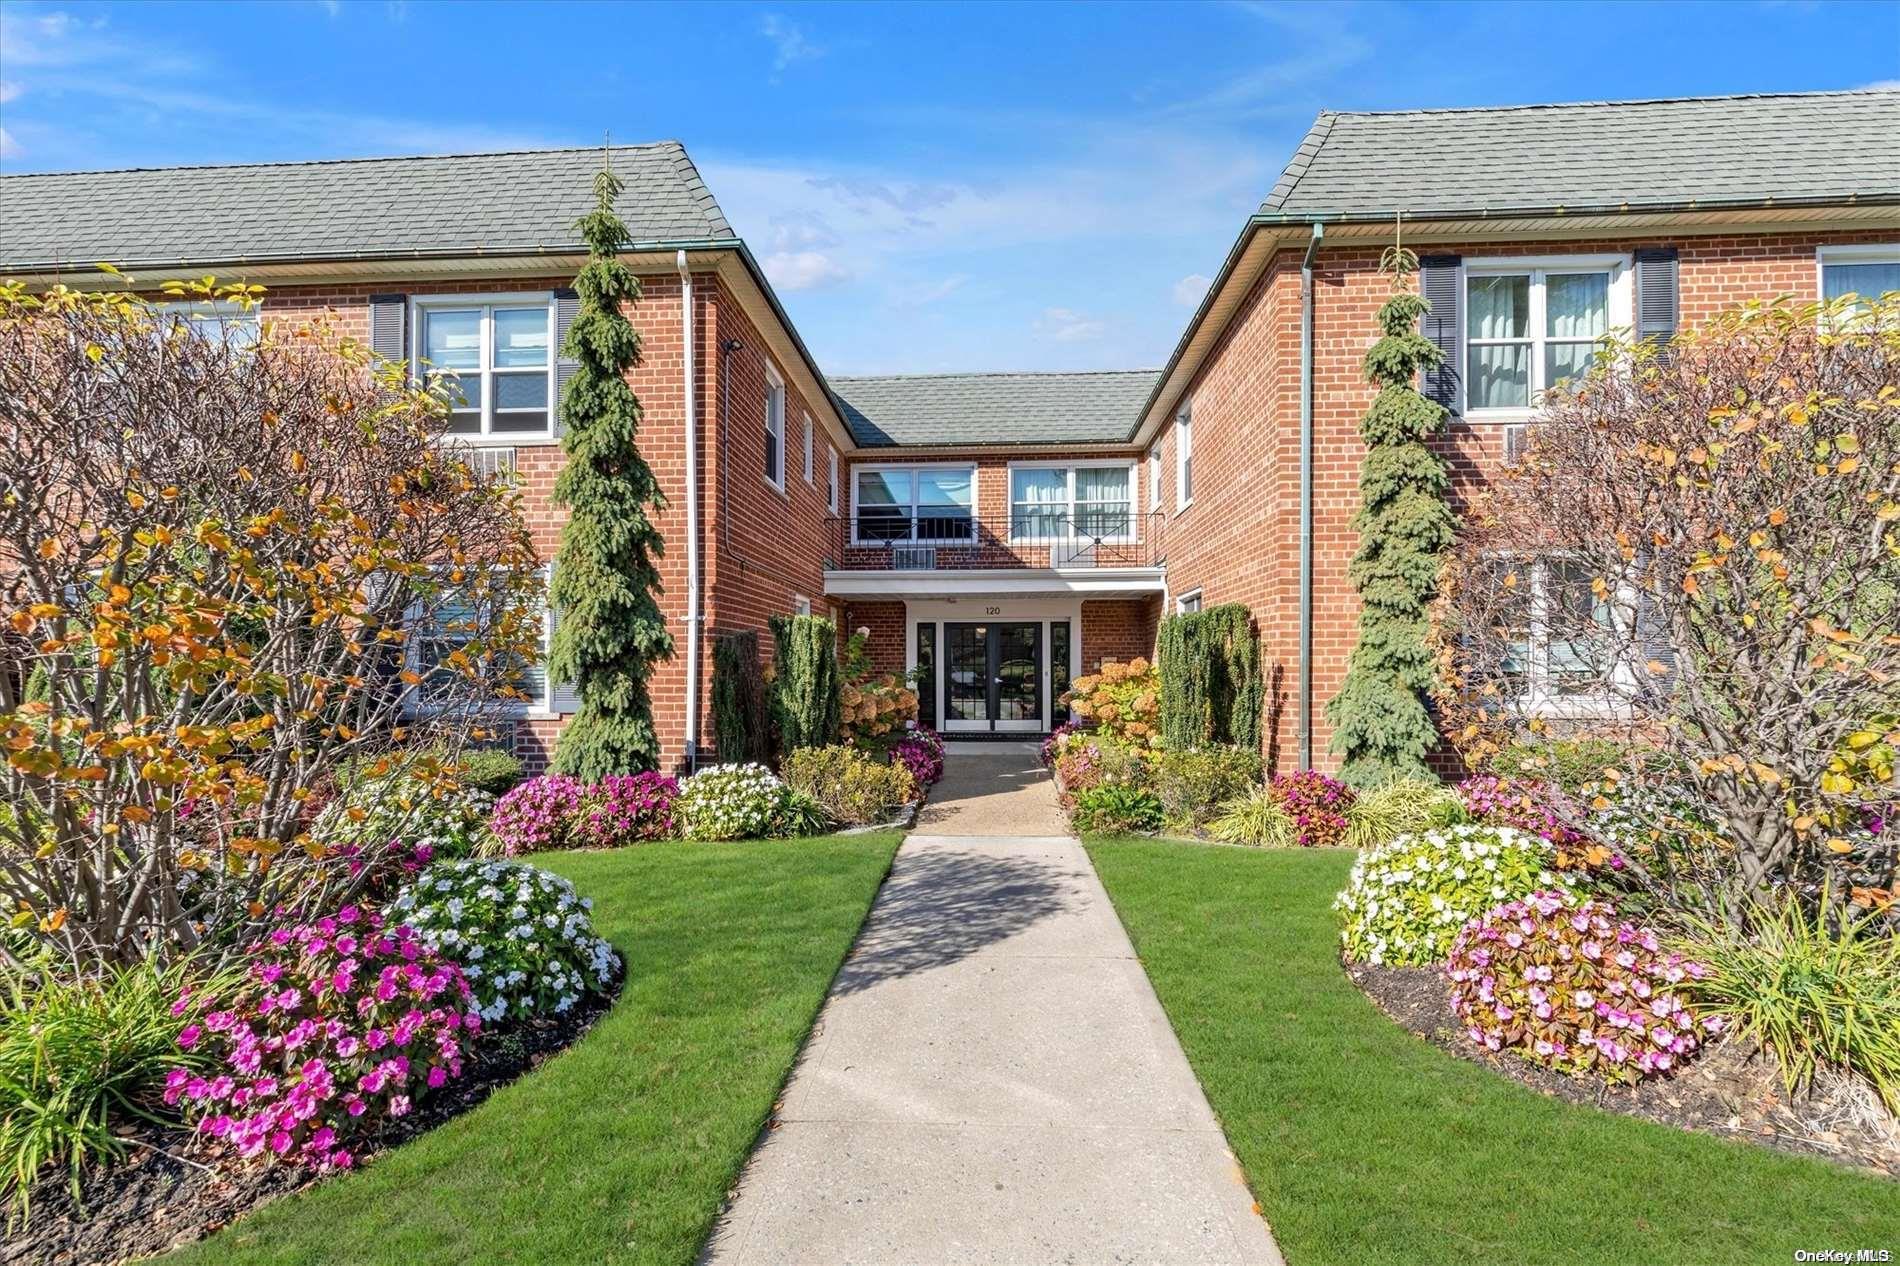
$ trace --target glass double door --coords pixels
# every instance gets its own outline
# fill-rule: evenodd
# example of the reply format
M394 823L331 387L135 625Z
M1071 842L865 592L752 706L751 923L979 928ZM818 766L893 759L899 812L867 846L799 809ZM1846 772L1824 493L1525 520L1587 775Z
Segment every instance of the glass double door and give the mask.
M944 623L942 727L947 731L1041 731L1044 727L1044 667L1043 623L1035 622Z

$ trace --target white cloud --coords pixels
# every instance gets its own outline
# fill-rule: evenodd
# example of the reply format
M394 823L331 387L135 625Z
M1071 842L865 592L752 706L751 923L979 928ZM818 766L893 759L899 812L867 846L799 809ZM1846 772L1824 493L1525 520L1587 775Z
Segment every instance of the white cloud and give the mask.
M815 250L776 252L762 260L763 269L776 288L789 292L806 291L840 283L850 278L850 272L824 252Z
M1887 79L1872 82L1861 86L1861 90L1876 91L1889 91L1900 90L1900 79Z
M1177 281L1172 288L1172 296L1175 303L1180 306L1192 308L1199 304L1211 283L1211 278L1199 273L1193 273Z
M4 159L18 157L22 151L13 137L4 127L0 127L0 159Z
M1059 307L1044 308L1042 315L1034 323L1035 330L1060 343L1071 343L1087 341L1099 338L1106 330L1106 323L1070 309Z
M948 298L962 288L969 280L966 274L957 274L933 283L911 284L900 285L893 288L893 300L901 306L916 308L926 307Z
M774 49L774 77L796 63L822 57L826 50L808 37L801 26L784 16L776 13L767 13L762 16L759 27L760 34L772 44Z

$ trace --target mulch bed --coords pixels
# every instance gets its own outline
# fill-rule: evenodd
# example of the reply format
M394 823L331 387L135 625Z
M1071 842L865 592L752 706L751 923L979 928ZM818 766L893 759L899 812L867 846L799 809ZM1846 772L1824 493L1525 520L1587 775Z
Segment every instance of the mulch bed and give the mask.
M226 1171L208 1169L210 1155L190 1129L137 1124L124 1132L137 1140L122 1164L89 1172L82 1180L80 1203L75 1205L66 1170L41 1176L33 1188L29 1222L9 1229L0 1251L0 1264L64 1266L120 1262L158 1254L204 1237L260 1205L325 1178L296 1164ZM465 1061L463 1077L432 1093L359 1160L359 1165L481 1103L492 1093L577 1041L613 1004L622 982L616 979L608 992L591 997L565 1015L489 1029Z
M1572 1078L1506 1053L1493 1053L1470 1041L1448 1010L1448 983L1439 967L1393 968L1344 963L1347 976L1393 1021L1433 1045L1550 1096L1684 1129L1744 1140L1790 1152L1819 1156L1900 1179L1900 1133L1882 1130L1845 1085L1791 1098L1782 1086L1776 1065L1738 1042L1715 1040L1684 1068L1673 1075L1628 1086L1610 1086L1589 1078Z

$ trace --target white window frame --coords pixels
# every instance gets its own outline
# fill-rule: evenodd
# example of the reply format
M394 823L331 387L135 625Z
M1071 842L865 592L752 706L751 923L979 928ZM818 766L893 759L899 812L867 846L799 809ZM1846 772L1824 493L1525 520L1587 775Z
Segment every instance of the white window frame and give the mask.
M808 486L815 486L815 467L814 463L815 443L814 421L808 411L803 416L803 477Z
M795 616L811 616L813 608L810 598L803 594L794 594L792 601L792 611Z
M475 432L457 432L444 438L466 443L479 439L519 442L551 439L555 432L558 397L555 298L550 291L414 295L409 298L409 360L412 376L422 376L424 320L427 311L480 310L480 367L472 372L480 377L483 391L480 429ZM493 353L493 315L496 308L514 309L544 307L548 334L548 355L544 370L527 367L497 368L491 364ZM546 427L531 431L498 431L493 428L496 398L493 377L544 372L547 380ZM516 407L513 412L534 412Z
M766 483L782 494L786 489L786 457L785 428L787 404L787 394L783 377L771 362L765 364L766 389L764 398L765 430L769 436L776 439L776 470L771 468L772 463L767 460L764 475Z
M1124 469L1127 473L1129 495L1127 502L1130 529L1128 533L1088 538L1104 543L1127 544L1139 541L1139 520L1137 480L1139 465L1137 461L1128 459L1103 460L1070 462L1057 460L1035 461L1012 461L1007 464L1009 525L1008 542L1013 545L1046 545L1059 538L1040 536L1019 536L1016 531L1017 505L1014 495L1014 474L1020 470L1060 470L1066 472L1066 495L1062 510L1073 531L1076 520L1076 471L1084 469Z
M975 463L945 462L927 463L875 463L854 465L851 469L851 507L849 540L851 545L878 548L893 544L918 544L957 547L977 544L980 538L980 521L978 468ZM970 535L967 539L957 538L921 540L916 534L917 483L914 476L917 472L940 473L948 471L968 471L971 484ZM910 512L910 536L893 541L866 539L859 536L859 497L860 477L866 473L902 472L912 474Z
M1528 590L1527 633L1529 662L1523 675L1524 693L1506 699L1506 705L1525 715L1559 718L1589 718L1616 715L1626 710L1615 692L1628 692L1636 682L1636 667L1630 662L1619 663L1613 671L1609 695L1602 688L1563 689L1550 669L1550 565L1571 560L1563 551L1509 557L1500 555L1493 561L1511 564ZM1620 621L1619 613L1634 609L1637 594L1627 586L1620 584L1610 607L1611 621Z
M839 486L840 470L839 454L835 446L827 443L828 463L828 476L827 501L829 513L835 516L839 510Z
M1160 510L1162 502L1162 488L1163 458L1160 443L1158 439L1148 452L1148 505L1150 510Z
M1546 332L1545 275L1605 272L1609 274L1606 333L1629 329L1634 323L1633 264L1630 254L1595 253L1589 254L1479 258L1463 261L1459 284L1465 323L1457 332L1459 362L1456 367L1462 417L1475 422L1526 422L1536 417L1544 389L1545 347L1549 340ZM1526 339L1473 340L1468 337L1469 283L1472 277L1529 275L1530 303ZM1468 408L1469 350L1473 345L1530 344L1528 405L1477 409Z
M516 719L545 719L557 715L553 709L554 682L548 667L554 623L554 615L549 586L551 582L552 562L544 562L538 567L543 586L541 646L541 690L539 695L507 702L504 713ZM420 637L409 636L404 639L403 653L404 667L417 675L416 683L408 687L402 705L404 713L411 716L429 716L440 710L422 700L421 691L429 671L423 668L420 656ZM414 626L420 615L413 606L404 624ZM479 636L478 632L470 632L468 638Z
M1175 610L1177 614L1197 613L1203 609L1203 589L1198 587L1176 596L1175 602Z
M1190 401L1182 404L1175 416L1174 426L1175 440L1175 453L1176 515L1192 505L1193 428L1192 405Z
M1825 274L1828 265L1879 264L1900 264L1900 242L1886 243L1817 246L1816 251L1816 299L1822 303L1826 302ZM1862 299L1876 299L1880 296L1862 295Z

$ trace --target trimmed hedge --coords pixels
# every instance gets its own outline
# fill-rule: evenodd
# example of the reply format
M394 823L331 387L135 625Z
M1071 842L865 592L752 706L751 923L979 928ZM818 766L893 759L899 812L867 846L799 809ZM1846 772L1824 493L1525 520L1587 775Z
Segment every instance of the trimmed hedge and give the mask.
M782 755L802 748L824 746L835 741L841 725L841 685L837 651L837 629L831 621L820 617L803 615L790 617L774 616L770 622L776 649L775 673L771 698L773 716L779 730Z
M1165 746L1183 751L1218 742L1258 751L1265 686L1261 673L1259 640L1246 605L1233 603L1163 618L1158 634L1158 662L1161 685L1161 727Z
M765 763L769 754L769 732L765 685L760 662L759 640L756 631L742 631L719 635L714 641L712 701L716 748L720 764Z

